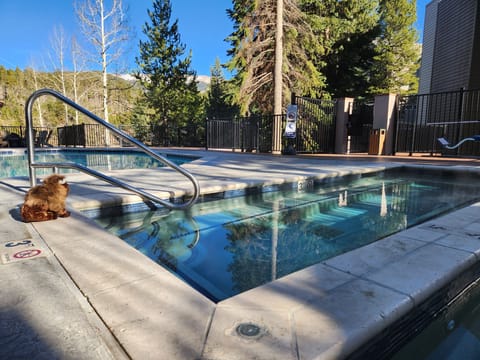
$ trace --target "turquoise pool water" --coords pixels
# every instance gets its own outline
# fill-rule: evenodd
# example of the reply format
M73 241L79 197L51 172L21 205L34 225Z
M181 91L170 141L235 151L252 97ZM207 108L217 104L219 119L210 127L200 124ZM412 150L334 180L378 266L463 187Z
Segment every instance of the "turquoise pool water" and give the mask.
M399 169L337 182L322 183L311 187L301 187L288 191L260 192L247 196L200 203L187 211L161 212L141 212L95 219L99 224L163 266L168 268L214 301L219 301L340 254L362 246L480 199L480 188L477 180L471 176L460 177L449 172L410 171Z
M37 150L35 153L35 159L39 162L73 162L99 170L133 169L138 168L152 168L165 166L161 163L142 152L127 150L66 150ZM20 176L28 176L28 165L26 153L10 152L0 152L0 178L4 178ZM166 154L158 153L165 157L178 165L195 160L197 158L185 156ZM37 174L44 174L51 173L51 169L37 169ZM60 169L61 173L74 171L67 169Z

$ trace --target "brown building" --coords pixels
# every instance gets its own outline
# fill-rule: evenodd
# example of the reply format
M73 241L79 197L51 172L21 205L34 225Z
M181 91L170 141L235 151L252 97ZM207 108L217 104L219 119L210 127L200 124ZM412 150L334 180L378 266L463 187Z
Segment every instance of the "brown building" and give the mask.
M422 54L422 61L420 71L419 93L424 94L458 90L462 88L471 90L480 88L480 7L479 0L433 0L426 7Z

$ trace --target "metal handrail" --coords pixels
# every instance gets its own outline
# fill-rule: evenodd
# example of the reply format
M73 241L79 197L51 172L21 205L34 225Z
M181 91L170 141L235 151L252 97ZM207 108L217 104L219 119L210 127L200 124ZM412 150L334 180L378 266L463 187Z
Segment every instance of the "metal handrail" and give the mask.
M27 149L30 183L32 187L36 185L36 179L35 168L66 168L75 169L135 193L143 198L162 205L173 210L188 208L194 204L198 198L200 193L200 187L198 181L192 174L165 158L156 153L144 144L92 113L56 91L49 89L41 89L34 92L27 101L25 107L25 111L27 138ZM180 173L186 177L192 182L194 190L193 195L187 202L180 204L175 204L143 191L132 186L120 180L108 176L97 171L76 163L70 162L61 162L57 163L47 162L35 162L35 158L34 135L32 123L32 110L34 101L44 95L51 95L109 129L123 139L134 145L147 154Z

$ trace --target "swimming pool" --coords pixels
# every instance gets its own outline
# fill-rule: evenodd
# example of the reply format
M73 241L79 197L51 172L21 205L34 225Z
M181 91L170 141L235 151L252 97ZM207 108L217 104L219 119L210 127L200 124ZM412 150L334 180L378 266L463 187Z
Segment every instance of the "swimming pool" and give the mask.
M343 253L368 244L384 237L473 202L480 198L480 191L472 176L459 176L447 171L435 172L428 170L413 171L404 168L391 170L371 175L357 176L343 181L318 183L283 191L267 192L257 191L247 196L199 203L187 212L139 212L95 219L99 224L160 264L168 268L214 301L222 300Z
M99 170L108 170L163 167L162 163L142 152L131 150L116 150L112 149L106 150L74 149L61 149L57 150L35 150L35 160L39 162L73 162ZM5 151L0 153L0 178L4 178L22 176L28 176L28 165L26 152L13 152ZM167 154L159 153L160 154L178 165L195 160L198 158L188 156ZM49 169L43 169L41 168L36 170L38 174L46 174L52 171ZM75 171L68 169L60 169L60 173L71 172Z

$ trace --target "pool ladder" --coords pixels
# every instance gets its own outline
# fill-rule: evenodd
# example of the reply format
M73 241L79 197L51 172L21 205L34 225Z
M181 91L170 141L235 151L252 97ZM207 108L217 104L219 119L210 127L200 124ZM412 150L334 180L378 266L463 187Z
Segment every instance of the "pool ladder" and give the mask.
M200 191L199 183L193 175L184 169L156 153L144 144L87 110L61 94L51 89L41 89L34 92L27 101L25 107L25 113L27 133L27 149L28 161L30 184L32 187L36 185L36 179L35 168L53 168L55 171L59 168L65 168L74 169L88 174L111 184L125 189L137 194L142 198L162 205L167 208L173 210L190 208L197 201ZM134 145L145 153L180 173L189 179L193 185L193 195L188 201L178 204L160 198L154 195L132 186L120 180L116 179L77 163L69 162L35 162L35 152L34 135L32 123L32 114L33 104L35 100L44 95L51 95L97 122L113 132L122 139Z

